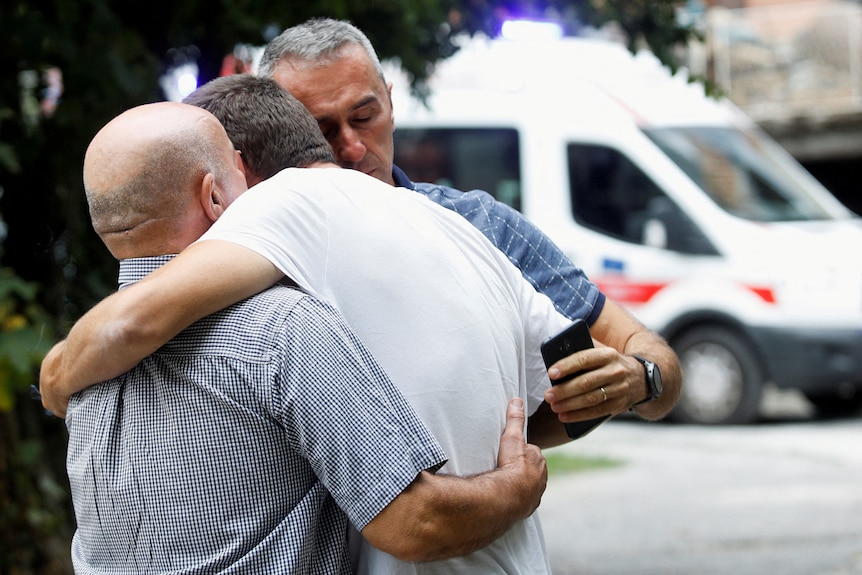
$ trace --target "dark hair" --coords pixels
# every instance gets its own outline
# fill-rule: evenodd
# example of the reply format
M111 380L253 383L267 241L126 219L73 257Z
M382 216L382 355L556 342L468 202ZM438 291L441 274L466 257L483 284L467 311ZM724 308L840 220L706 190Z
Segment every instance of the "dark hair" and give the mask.
M254 175L261 179L269 178L287 167L304 167L319 162L334 162L335 158L331 148L321 132L316 121L302 104L272 80L248 74L241 74L217 78L200 87L182 102L205 109L214 115L221 122L234 146L241 152L247 169Z

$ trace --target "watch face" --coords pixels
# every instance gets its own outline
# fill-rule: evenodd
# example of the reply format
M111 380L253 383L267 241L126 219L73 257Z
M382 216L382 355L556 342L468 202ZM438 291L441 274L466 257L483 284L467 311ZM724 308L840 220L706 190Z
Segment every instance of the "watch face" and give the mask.
M661 374L659 369L657 365L653 363L651 371L653 383L654 391L654 396L655 398L659 397L662 393L663 389L663 384Z

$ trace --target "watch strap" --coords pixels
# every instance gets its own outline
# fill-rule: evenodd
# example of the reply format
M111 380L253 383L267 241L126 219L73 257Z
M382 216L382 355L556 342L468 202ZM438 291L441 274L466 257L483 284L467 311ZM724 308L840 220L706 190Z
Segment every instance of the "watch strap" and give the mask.
M635 403L633 407L652 401L658 398L660 394L656 387L653 370L656 369L655 363L640 356L633 354L630 356L634 358L644 367L645 380L648 392L648 396L644 399Z

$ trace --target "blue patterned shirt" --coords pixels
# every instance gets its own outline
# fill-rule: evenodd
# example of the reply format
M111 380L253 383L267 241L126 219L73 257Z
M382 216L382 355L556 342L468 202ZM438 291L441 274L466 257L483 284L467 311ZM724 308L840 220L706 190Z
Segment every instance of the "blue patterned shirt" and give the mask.
M396 186L408 188L424 195L436 203L461 215L480 231L520 269L523 276L539 292L550 298L559 312L571 319L584 318L591 326L599 316L606 298L580 268L576 267L555 243L518 211L498 201L485 191L477 190L466 192L437 184L412 182L400 168L393 166L393 176Z
M348 520L360 530L425 469L436 469L446 461L442 450L334 308L298 290L277 286L199 321L124 375L74 395L66 419L69 435L67 464L78 527L71 548L76 573L349 573L350 563L346 539ZM121 261L121 282L136 281L165 262L169 257Z

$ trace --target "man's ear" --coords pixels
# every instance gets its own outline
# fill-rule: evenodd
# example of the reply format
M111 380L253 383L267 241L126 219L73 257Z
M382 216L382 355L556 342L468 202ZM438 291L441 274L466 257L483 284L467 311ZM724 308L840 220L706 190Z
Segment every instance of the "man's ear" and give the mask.
M215 222L224 212L228 205L227 199L222 189L218 186L212 173L208 172L204 177L201 183L201 187L199 192L201 204L205 214L211 222Z

